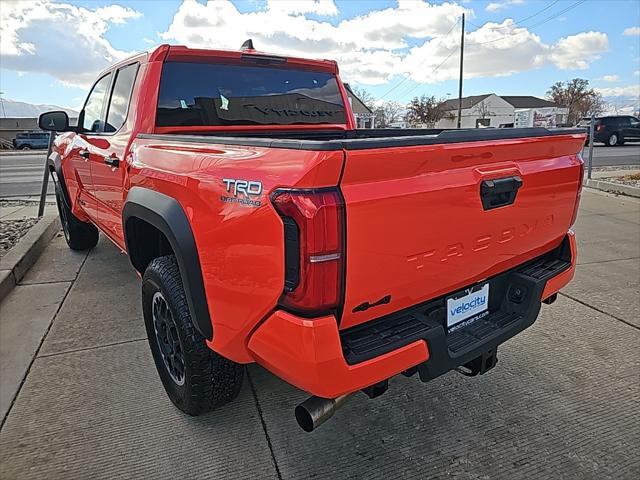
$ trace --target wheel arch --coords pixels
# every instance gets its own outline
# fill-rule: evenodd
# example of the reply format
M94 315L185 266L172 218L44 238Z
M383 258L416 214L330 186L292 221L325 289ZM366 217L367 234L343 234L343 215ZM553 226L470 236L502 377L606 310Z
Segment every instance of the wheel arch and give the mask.
M190 312L196 329L206 338L210 340L213 338L213 330L208 307L201 268L194 236L188 219L181 205L176 199L155 191L141 187L131 187L124 204L122 217L124 230L125 244L132 264L136 270L142 274L150 260L149 253L145 254L146 247L144 230L150 227L139 227L146 224L155 229L163 235L177 261ZM160 252L164 248L160 246Z

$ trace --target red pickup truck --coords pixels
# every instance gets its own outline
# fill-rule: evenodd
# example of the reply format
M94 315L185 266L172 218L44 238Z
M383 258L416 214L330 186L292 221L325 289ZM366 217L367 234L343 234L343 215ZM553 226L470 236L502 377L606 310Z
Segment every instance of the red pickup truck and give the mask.
M427 381L454 369L469 376L484 373L496 365L498 346L534 323L542 303L552 303L574 274L576 243L571 229L578 209L583 168L580 152L585 139L583 129L358 130L335 62L275 56L252 50L216 51L164 45L116 64L99 75L73 128L64 111L42 114L40 127L59 132L48 161L55 182L58 207L66 239L71 249L89 249L97 243L99 230L128 256L142 279L143 312L151 351L168 397L183 411L194 416L225 404L238 396L246 364L254 362L313 396L295 408L297 421L308 432L327 419L346 398L360 390L372 398L386 391L389 378L401 373Z

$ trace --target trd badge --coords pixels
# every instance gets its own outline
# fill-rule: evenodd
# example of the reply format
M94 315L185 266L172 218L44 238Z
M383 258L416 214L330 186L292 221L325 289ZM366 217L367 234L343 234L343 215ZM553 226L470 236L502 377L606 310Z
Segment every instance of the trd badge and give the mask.
M253 207L257 207L261 206L261 201L257 197L261 194L263 189L261 181L252 181L237 179L230 179L226 178L222 180L225 185L226 191L229 195L221 195L221 201L228 203L237 203L239 204Z

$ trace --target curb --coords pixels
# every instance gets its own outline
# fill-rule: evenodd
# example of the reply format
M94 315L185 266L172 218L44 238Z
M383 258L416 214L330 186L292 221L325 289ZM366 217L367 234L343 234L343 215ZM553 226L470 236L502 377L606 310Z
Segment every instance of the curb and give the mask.
M585 179L583 185L586 187L612 193L620 194L637 198L640 198L640 188L630 186L606 181L602 180Z
M55 235L61 228L58 216L57 214L46 214L27 232L28 233L17 242L2 259L2 263L0 266L0 302L5 298L33 265L39 257L44 249Z
M0 156L22 155L37 154L41 153L43 156L46 155L46 149L33 149L23 150L15 149L12 149L8 150L0 150Z

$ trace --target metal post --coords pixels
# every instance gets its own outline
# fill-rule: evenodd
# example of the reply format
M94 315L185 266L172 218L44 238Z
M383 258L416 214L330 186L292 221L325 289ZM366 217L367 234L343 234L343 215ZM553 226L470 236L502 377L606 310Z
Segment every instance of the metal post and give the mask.
M587 178L590 180L592 177L592 168L594 135L595 117L596 116L592 115L590 120L589 135L589 144L588 165Z
M42 186L40 198L40 202L38 212L38 217L42 217L44 213L45 206L48 187L48 182L50 173L47 162L52 150L53 143L56 133L52 131L50 132L49 143L44 164L44 168Z
M464 47L465 25L465 15L463 12L462 16L461 31L461 42L460 57L459 80L458 111L457 128L460 129L461 127L461 115L462 109L461 104L462 100L463 80L463 63Z

